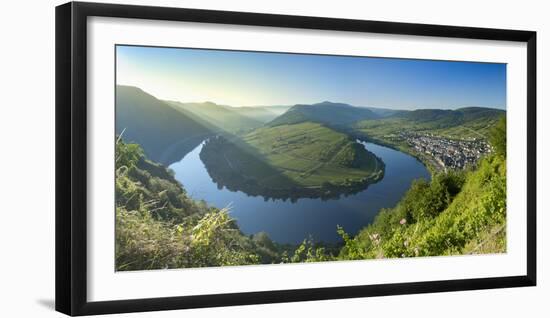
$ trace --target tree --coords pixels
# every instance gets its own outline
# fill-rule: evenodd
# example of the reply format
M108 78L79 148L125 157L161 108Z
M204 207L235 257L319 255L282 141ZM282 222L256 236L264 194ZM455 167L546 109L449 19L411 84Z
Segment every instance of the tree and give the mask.
M492 146L497 154L506 157L506 117L502 116L492 129L489 134L489 141Z

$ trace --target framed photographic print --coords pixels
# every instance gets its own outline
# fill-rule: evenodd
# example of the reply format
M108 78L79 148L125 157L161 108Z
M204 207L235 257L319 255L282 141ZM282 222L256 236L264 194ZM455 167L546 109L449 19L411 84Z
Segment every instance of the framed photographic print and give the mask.
M81 315L482 289L536 285L536 32L173 8L71 2L56 8L56 310L71 315Z

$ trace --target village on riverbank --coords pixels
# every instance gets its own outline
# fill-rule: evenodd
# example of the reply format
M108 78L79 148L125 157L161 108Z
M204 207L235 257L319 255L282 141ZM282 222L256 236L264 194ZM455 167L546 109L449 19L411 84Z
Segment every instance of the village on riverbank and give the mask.
M413 154L428 162L434 168L441 171L466 169L469 166L474 166L483 156L492 152L491 146L483 138L457 139L451 139L429 133L401 131L398 134L384 137L394 142L398 142L407 146Z

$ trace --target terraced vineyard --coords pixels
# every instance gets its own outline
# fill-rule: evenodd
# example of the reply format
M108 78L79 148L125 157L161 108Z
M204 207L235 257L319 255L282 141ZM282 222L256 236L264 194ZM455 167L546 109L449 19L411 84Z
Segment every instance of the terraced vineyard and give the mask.
M326 194L337 192L335 188L348 188L348 190L374 182L382 177L384 164L360 144L351 139L347 135L335 131L320 124L308 122L299 124L260 128L242 136L232 138L220 137L210 139L201 152L201 157L212 175L221 183L229 186L238 180L241 187L246 183L251 187L257 187L270 191L300 191L309 193Z

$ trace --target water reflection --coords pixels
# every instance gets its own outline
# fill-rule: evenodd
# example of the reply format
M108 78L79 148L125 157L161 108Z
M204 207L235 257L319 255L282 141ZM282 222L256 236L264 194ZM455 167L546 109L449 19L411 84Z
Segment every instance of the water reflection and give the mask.
M385 162L385 173L383 179L356 193L345 195L333 200L318 198L297 198L293 200L288 199L249 195L235 188L229 188L214 181L199 156L204 143L202 143L178 162L169 167L174 170L176 179L181 182L190 196L197 200L203 200L212 205L221 208L231 205L231 214L237 221L242 231L248 235L263 231L267 232L272 239L280 243L296 243L311 235L315 240L329 242L340 241L336 231L336 225L343 226L348 233L354 234L361 228L371 222L380 209L394 206L409 188L412 181L418 178L430 179L429 172L416 158L386 147L362 142L364 146Z

